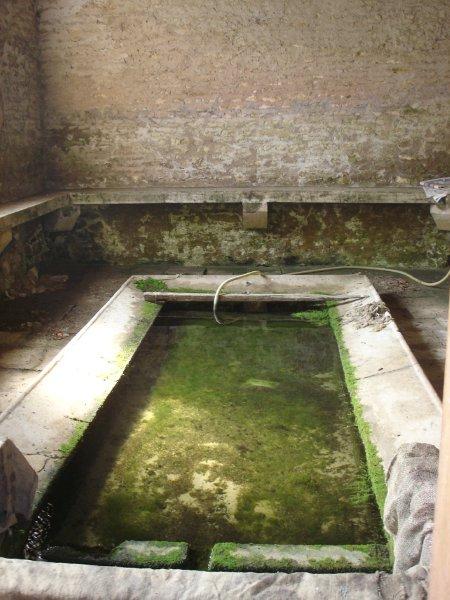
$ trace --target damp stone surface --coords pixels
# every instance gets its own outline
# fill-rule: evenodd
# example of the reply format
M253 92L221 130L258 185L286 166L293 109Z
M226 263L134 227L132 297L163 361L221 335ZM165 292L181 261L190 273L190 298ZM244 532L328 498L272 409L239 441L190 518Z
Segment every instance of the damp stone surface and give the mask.
M206 569L211 551L215 543L303 544L352 545L385 543L379 514L371 490L365 460L343 374L337 344L324 310L282 315L266 314L239 315L239 319L226 326L215 325L209 313L191 311L175 315L163 311L144 341L129 370L87 432L73 459L48 493L54 507L52 524L45 543L106 552L126 540L159 540L189 543L190 567Z

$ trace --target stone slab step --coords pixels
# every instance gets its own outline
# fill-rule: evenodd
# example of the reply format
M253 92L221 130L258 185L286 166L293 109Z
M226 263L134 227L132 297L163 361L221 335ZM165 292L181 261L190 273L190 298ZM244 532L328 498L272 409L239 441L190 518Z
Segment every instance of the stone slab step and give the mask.
M365 572L390 569L389 557L386 546L376 544L360 545L287 545L253 544L219 543L214 545L211 553L208 567L209 571L249 571L253 572L272 571L284 571L288 572L303 571L314 573Z
M41 555L44 560L52 562L86 564L140 568L164 568L171 569L184 567L187 560L188 544L183 542L149 541L134 541L130 540L122 543L107 554L103 554L85 551L77 550L67 546L51 546L42 551Z

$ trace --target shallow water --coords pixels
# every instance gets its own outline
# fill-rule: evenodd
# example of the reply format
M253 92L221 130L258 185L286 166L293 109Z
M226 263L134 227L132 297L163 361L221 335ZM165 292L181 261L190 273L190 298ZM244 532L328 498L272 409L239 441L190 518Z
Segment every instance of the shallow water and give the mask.
M253 315L231 325L217 326L206 313L203 318L158 317L128 372L88 432L78 453L51 493L56 510L49 543L108 549L127 539L188 541L193 554L194 566L202 567L213 544L222 541L265 543L348 544L384 542L380 519L370 490L362 449L343 377L336 341L330 327L274 315Z

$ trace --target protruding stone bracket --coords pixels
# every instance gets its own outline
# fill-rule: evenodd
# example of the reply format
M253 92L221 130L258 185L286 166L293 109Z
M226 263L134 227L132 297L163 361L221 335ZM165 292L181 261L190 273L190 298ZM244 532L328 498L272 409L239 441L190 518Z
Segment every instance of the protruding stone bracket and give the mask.
M268 201L244 201L242 204L243 228L247 229L266 230L268 222Z
M439 231L450 231L450 207L446 200L438 204L432 204L430 210L431 215Z

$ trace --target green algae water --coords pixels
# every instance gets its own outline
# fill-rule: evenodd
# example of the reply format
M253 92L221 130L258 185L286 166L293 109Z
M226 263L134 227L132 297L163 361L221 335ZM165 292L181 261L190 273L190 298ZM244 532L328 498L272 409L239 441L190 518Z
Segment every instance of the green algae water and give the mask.
M364 457L342 371L337 345L331 328L320 319L293 318L288 315L251 314L227 326L217 326L206 312L174 316L163 312L149 332L132 364L85 436L78 451L49 496L56 507L48 543L87 549L108 550L126 540L160 540L189 542L192 567L205 568L211 548L217 542L288 544L361 544L385 542L379 516L370 487Z

